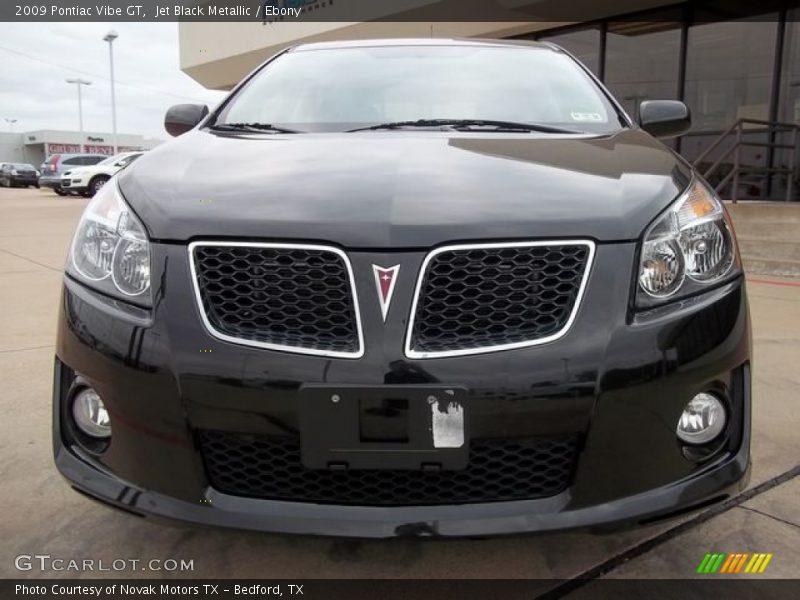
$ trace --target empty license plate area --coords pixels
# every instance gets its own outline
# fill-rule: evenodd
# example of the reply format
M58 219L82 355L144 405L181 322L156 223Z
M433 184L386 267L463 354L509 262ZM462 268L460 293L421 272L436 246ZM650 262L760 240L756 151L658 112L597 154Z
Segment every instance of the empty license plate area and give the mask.
M303 465L313 469L395 469L436 471L466 468L468 457L467 416L464 401L466 390L457 387L405 386L337 386L302 386L299 396L299 414Z

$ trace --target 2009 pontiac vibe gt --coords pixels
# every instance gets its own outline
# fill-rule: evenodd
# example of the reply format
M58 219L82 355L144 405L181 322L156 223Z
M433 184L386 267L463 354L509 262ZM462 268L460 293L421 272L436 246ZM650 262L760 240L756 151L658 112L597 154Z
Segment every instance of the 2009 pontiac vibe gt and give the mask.
M466 40L398 40L304 45L282 52L247 77L217 109L182 104L170 110L164 124L177 139L148 153L107 183L86 208L70 249L60 309L54 391L55 464L77 490L133 513L260 530L366 537L518 533L578 527L608 528L653 522L724 498L745 486L749 473L751 340L744 281L731 223L717 195L686 162L656 139L686 132L690 113L680 101L645 101L634 124L592 74L558 47L546 44Z

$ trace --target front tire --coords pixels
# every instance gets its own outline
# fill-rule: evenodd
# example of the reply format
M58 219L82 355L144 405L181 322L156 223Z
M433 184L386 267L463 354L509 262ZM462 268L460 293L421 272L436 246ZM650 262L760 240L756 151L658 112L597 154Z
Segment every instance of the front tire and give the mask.
M54 187L56 188L53 188L55 193L60 196L66 196L69 194L68 193L59 187Z
M87 189L89 197L93 197L97 193L100 191L100 190L110 178L105 176L97 176L91 180Z

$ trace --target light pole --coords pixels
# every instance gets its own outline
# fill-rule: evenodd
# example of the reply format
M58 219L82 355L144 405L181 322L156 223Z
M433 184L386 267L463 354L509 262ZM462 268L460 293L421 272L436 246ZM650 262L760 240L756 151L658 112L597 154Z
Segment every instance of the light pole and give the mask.
M13 131L13 127L14 125L17 121L17 119L7 118L3 119L8 123L9 131L9 132Z
M91 85L90 81L79 78L66 79L67 84L75 84L77 88L78 94L79 122L80 140L81 138L81 152L83 152L84 146L84 132L82 110L82 99L81 86L86 85Z
M111 30L104 36L103 40L109 43L110 70L111 88L112 123L113 141L113 153L117 155L117 132L116 113L115 90L114 70L113 51L113 42L118 36L117 32Z

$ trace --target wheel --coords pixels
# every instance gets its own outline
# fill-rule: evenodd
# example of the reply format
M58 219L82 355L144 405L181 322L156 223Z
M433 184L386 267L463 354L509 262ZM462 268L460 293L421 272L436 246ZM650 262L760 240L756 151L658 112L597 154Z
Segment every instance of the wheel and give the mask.
M56 194L60 196L64 196L68 195L68 193L59 187L54 187L56 188L53 188Z
M9 184L7 179L5 178L0 178L0 187L9 187Z
M109 177L103 176L97 176L91 180L88 187L88 191L89 197L93 197L105 184L108 181Z

